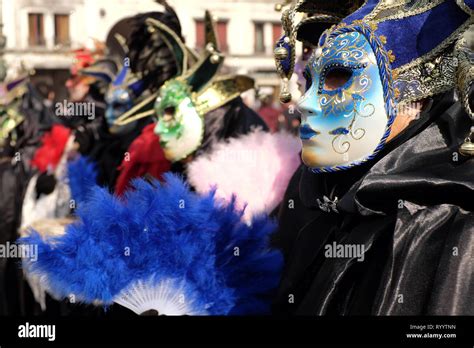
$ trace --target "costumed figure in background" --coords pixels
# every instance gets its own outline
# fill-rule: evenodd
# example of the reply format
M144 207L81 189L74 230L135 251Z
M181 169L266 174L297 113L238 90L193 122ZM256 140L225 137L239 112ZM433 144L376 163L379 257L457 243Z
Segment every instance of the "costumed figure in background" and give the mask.
M163 175L163 184L155 179L135 179L119 199L103 188L94 188L78 210L79 221L66 227L64 235L48 237L33 231L20 242L39 245L38 262L25 262L27 272L37 275L51 294L60 298L74 296L76 301L108 307L115 302L139 314L197 315L269 314L271 295L280 278L281 254L269 248L269 237L276 227L267 215L279 204L289 179L299 164L299 141L287 134L269 134L260 128L253 130L251 126L264 125L260 118L243 104L240 94L253 86L253 81L245 76L218 76L218 71L223 62L223 55L218 51L212 16L206 13L207 45L201 56L192 65L187 59L189 51L175 33L157 19L147 19L148 31L162 37L178 61L178 74L163 85L152 100L137 105L116 120L116 126L125 126L144 117L157 116L159 121L149 129L158 140L167 161L186 166L187 180L198 192L194 192L182 179L171 173Z
M224 62L224 57L218 49L216 32L211 14L206 11L205 20L206 48L192 65L188 59L190 50L184 44L165 24L155 20L148 20L151 32L162 36L174 53L180 69L177 75L168 81L157 91L155 100L150 103L148 109L138 113L133 109L123 115L115 122L120 126L144 117L154 116L158 119L156 125L147 127L146 132L133 143L129 151L132 163L123 162L123 166L130 172L149 173L158 178L152 170L147 171L148 166L156 161L143 162L137 161L134 157L144 157L143 149L144 137L153 138L153 131L159 138L161 147L167 160L173 163L172 171L185 175L190 185L200 193L207 194L212 187L217 187L216 196L230 201L233 194L237 196L237 205L242 208L246 205L246 219L257 213L269 213L280 203L284 189L299 163L298 155L300 148L298 140L286 133L270 134L261 118L243 103L240 94L254 87L254 81L246 76L219 75L219 70ZM127 175L117 193L122 194L131 175ZM142 170L129 170L135 166Z
M275 313L303 315L474 315L474 299L472 251L474 226L474 184L472 88L474 75L472 53L464 46L462 36L473 22L474 1L470 0L401 1L333 1L302 0L284 11L282 20L286 35L278 42L275 51L278 69L284 81L282 101L287 102L291 99L287 86L294 64L296 39L313 46L313 53L306 67L306 92L299 102L302 118L300 133L303 146L302 157L304 163L292 178L279 214L280 227L274 242L285 254L285 266L275 305ZM294 23L298 11L306 17L298 24Z
M93 118L97 116L99 120L102 118L104 106L102 101L104 96L100 91L105 89L103 80L93 76L86 77L81 74L81 70L93 66L97 69L99 65L110 66L109 60L99 58L104 48L96 41L96 50L92 52L84 48L74 50L74 63L71 69L71 76L66 83L70 96L69 104L57 103L55 112L54 123L41 137L40 145L36 150L30 164L36 171L30 180L24 197L21 224L23 230L35 222L46 219L65 218L75 206L71 203L71 196L67 178L67 160L74 156L76 148L75 143L74 128L81 127L86 123L94 122ZM69 108L74 103L89 103L94 106L94 115L75 115L75 108Z
M71 195L67 177L67 168L68 160L74 157L76 152L74 128L81 127L87 122L92 123L95 117L102 118L104 106L99 100L103 100L103 92L105 84L104 79L92 75L86 77L81 74L82 69L101 66L102 71L105 66L110 67L110 59L99 58L104 48L96 41L96 50L92 52L84 48L74 50L74 63L70 70L71 75L66 84L70 94L70 99L68 104L56 103L55 115L52 119L53 123L40 139L40 146L36 148L30 165L35 171L29 183L24 197L21 224L21 229L25 229L38 220L63 218L69 215L74 206L71 206ZM75 108L69 107L75 103L90 103L94 105L94 115L75 115ZM103 111L95 109L97 107Z
M50 109L46 108L40 95L29 81L30 72L25 72L23 67L17 78L1 83L0 128L0 201L0 229L1 233L0 244L12 243L18 238L17 232L21 222L21 210L23 199L28 182L34 170L30 163L35 151L40 144L40 140L43 133L50 128L53 123L53 115ZM2 258L0 262L0 315L26 314L27 306L24 300L25 289L21 273L17 266L17 260L12 258Z
M32 227L43 235L56 235L64 233L65 226L73 221L73 212L85 199L89 190L98 182L108 186L108 178L112 180L118 165L124 156L123 152L116 152L118 147L125 146L136 136L143 125L131 124L125 127L117 127L113 125L114 118L128 109L140 97L145 100L150 92L144 88L144 82L130 73L128 56L129 52L125 37L131 37L130 29L143 30L141 23L148 17L160 18L170 25L180 28L173 10L167 9L166 13L158 12L149 13L122 20L113 27L107 38L107 57L98 59L87 50L83 49L75 51L76 55L67 85L74 103L92 103L97 114L92 115L92 119L71 114L64 110L63 122L73 129L58 124L54 125L49 133L44 134L41 147L36 151L32 164L38 171L29 183L23 204L23 215L21 225L21 233L26 235ZM156 84L168 74L172 74L175 65L166 46L162 44L156 48L163 60L154 62L158 76ZM38 303L43 311L46 309L47 297L39 277L26 273L26 278ZM169 167L168 161L162 155L162 161ZM69 308L61 308L60 312L70 312ZM78 155L76 150L90 156ZM99 100L104 100L108 103L103 105ZM86 118L87 122L75 121ZM54 313L54 305L49 314Z
M74 55L73 62L70 71L71 76L66 82L66 86L69 92L69 100L67 104L57 103L49 125L42 124L43 127L49 126L40 138L30 162L32 170L21 204L21 220L18 232L22 236L29 228L34 227L42 231L56 231L72 221L72 213L79 202L71 190L79 191L76 187L71 187L70 180L73 184L78 180L82 180L79 175L85 175L84 179L93 187L97 176L93 167L85 158L72 161L76 153L74 128L79 128L89 123L97 122L95 118L100 121L104 113L103 93L105 86L103 80L95 77L82 75L81 71L92 66L110 66L109 60L101 58L105 47L99 42L95 40L95 47L93 51L83 48L72 51ZM34 313L46 310L46 298L44 290L36 277L30 277L25 273L27 283L36 301L41 307L30 306L30 310ZM76 115L76 109L69 106L82 103L93 105L93 115ZM75 177L71 178L70 173Z
M75 108L70 109L65 105L61 103L57 103L55 112L57 116L57 122L69 128L77 128L101 118L104 114L105 105L104 100L104 93L108 84L101 79L84 75L80 72L93 66L99 66L104 69L102 66L109 67L110 63L104 56L106 48L102 42L94 39L94 49L83 47L72 51L73 57L73 63L70 69L70 75L65 85L68 92L68 103L88 103L94 106L94 115L77 115Z
M150 102L156 98L155 93L163 84L167 80L176 74L177 69L173 54L161 38L149 32L146 21L150 19L159 20L166 24L176 36L181 37L181 26L174 10L165 3L163 12L149 12L126 18L117 23L108 34L107 45L117 61L116 72L112 74L106 69L93 67L83 70L82 74L103 79L110 83L105 95L107 105L104 118L98 127L85 128L79 129L75 132L76 140L79 144L79 153L87 156L97 165L98 173L98 184L109 187L113 190L117 184L119 173L119 167L123 161L128 159L127 151L131 144L141 133L144 128L151 123L150 119L145 118L130 123L125 126L115 126L114 121L133 106L135 110L143 110Z

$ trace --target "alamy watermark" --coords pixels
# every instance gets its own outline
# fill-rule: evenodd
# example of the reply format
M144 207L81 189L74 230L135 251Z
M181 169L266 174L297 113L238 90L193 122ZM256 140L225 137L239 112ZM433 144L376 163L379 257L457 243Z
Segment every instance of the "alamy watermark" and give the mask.
M19 244L7 242L4 244L0 244L0 258L17 258L28 259L33 262L36 262L38 258L38 244Z
M230 162L234 162L236 161L240 163L244 163L247 165L256 165L258 162L258 152L254 150L248 149L237 150L233 149L223 149L222 152L222 156L223 160Z
M66 100L61 101L63 102L57 102L55 105L55 112L56 116L61 117L87 117L88 120L95 120L95 103L91 102L70 102Z
M335 241L331 244L325 244L325 258L356 258L358 262L363 262L365 257L365 244L337 244Z
M55 325L44 325L30 324L28 321L24 324L18 326L18 338L45 338L49 341L55 341L56 333L56 329Z

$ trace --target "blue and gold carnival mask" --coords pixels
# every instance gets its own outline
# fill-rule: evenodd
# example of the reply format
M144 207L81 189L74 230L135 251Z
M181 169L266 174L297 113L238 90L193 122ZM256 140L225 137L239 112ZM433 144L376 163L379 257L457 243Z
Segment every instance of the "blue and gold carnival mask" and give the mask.
M142 82L131 74L130 69L126 61L125 62L121 70L109 87L105 96L106 107L105 116L110 132L119 134L126 132L133 127L133 124L129 124L122 127L115 125L115 121L124 113L132 108L136 99L143 93Z
M255 81L245 76L219 76L218 72L224 61L224 56L219 52L214 24L210 13L206 11L205 20L206 40L207 44L200 57L187 48L177 35L168 27L160 21L148 18L149 30L160 35L173 53L178 66L178 75L169 80L152 96L145 101L149 106L146 111L142 111L144 104L135 106L116 120L114 125L123 126L144 117L153 116L157 118L155 132L160 138L160 143L167 159L172 162L180 161L193 154L202 144L205 128L205 117L207 113L220 107L239 96L244 91L253 88Z
M302 160L310 168L324 167L336 167L340 165L359 163L367 159L367 154L375 153L388 134L391 118L386 116L391 111L386 109L384 98L384 84L380 76L378 63L374 52L367 38L362 32L353 31L340 33L335 32L320 48L318 55L314 54L310 60L305 72L307 83L307 90L299 103L299 107L302 113L302 122L300 135L303 143Z
M339 0L332 2L316 0L304 0L296 3L283 13L282 21L285 33L276 45L275 54L278 71L283 80L281 95L282 102L291 101L288 83L293 73L295 58L295 43L298 38L314 50L305 70L306 91L298 104L302 117L300 135L303 145L302 160L315 173L345 170L373 159L384 147L400 107L458 87L461 96L466 93L467 80L472 81L472 71L460 78L459 70L462 65L453 45L473 22L474 0L398 1L377 0L357 1ZM460 148L460 154L470 154L472 131ZM294 19L297 12L305 13L307 17L295 26Z
M143 84L141 80L132 73L129 65L128 58L125 58L121 64L117 64L113 59L101 59L91 66L80 71L80 75L89 76L102 81L107 85L107 89L105 95L106 108L105 113L105 119L111 133L118 134L124 133L133 128L132 123L122 127L115 125L115 121L124 113L131 109L136 101L144 92ZM118 41L121 42L125 39L117 38ZM123 52L127 52L126 47Z

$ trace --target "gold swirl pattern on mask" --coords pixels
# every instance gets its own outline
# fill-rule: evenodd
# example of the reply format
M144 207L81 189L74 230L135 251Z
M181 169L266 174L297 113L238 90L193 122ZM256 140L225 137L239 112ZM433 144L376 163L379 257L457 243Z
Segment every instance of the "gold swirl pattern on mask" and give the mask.
M369 59L369 53L363 48L366 44L365 40L360 40L360 32L347 32L349 33L344 33L337 36L337 42L329 39L322 51L321 57L328 61L332 59L342 60L349 65L352 64L357 64L364 60ZM321 59L317 62L321 65Z
M340 135L336 135L338 136L335 136L332 142L332 147L335 152L339 154L343 155L349 151L352 144L348 141L346 136Z
M351 145L350 138L357 141L363 138L366 134L366 130L362 128L355 128L354 125L357 118L354 117L349 128L348 134L339 134L334 136L332 143L332 147L335 152L342 155L346 153L350 150Z
M365 135L367 131L363 128L357 128L356 124L359 116L365 118L373 116L375 112L375 107L372 103L368 103L359 108L362 110L357 110L357 105L354 105L353 114L353 118L348 128L349 133L345 134L339 134L335 136L332 142L332 147L335 152L342 155L346 153L350 150L351 144L349 136L356 141L362 139Z
M367 74L363 74L355 77L353 83L346 89L342 89L333 94L326 93L322 92L320 99L320 104L323 116L332 116L343 113L345 117L349 117L353 112L355 105L354 95L359 95L363 94L370 89L372 82L371 78Z

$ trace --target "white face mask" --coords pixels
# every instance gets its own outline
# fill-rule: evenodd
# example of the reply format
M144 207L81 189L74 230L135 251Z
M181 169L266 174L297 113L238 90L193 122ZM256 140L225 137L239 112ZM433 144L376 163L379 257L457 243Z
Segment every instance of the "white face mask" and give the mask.
M193 102L187 85L181 81L175 80L170 80L160 90L159 95L155 104L155 110L158 117L158 121L154 131L160 138L160 142L167 159L172 162L180 161L190 155L198 149L202 143L204 132L204 119L199 115Z
M320 52L319 56L313 56L306 69L307 90L298 105L302 113L301 137L303 144L302 158L304 163L315 172L328 172L344 170L370 160L384 145L394 119L393 110L388 111L383 84L383 76L380 67L384 62L378 60L371 45L366 37L358 31L352 31L339 33L336 30L316 52ZM335 75L337 82L334 86L329 86L329 81L334 80Z

